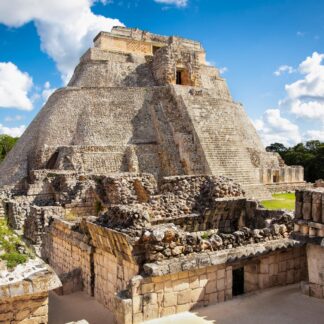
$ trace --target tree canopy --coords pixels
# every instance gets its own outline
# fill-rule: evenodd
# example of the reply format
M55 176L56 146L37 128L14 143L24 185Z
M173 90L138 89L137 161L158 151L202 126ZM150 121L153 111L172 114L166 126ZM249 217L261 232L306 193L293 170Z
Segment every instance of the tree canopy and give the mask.
M19 138L17 137L12 137L8 135L4 134L1 134L0 137L0 162L4 160L5 157L13 147L16 143Z
M303 165L305 172L305 180L310 182L314 182L318 179L324 179L324 143L317 140L313 140L305 143L300 143L292 147L287 148L283 144L279 143L274 143L266 147L266 150L270 152L275 152L279 153L284 160L287 165Z

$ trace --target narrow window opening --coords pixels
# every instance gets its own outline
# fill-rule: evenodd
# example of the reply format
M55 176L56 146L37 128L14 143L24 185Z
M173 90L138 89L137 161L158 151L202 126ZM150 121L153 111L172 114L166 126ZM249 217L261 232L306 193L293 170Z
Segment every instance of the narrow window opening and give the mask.
M240 267L242 268L234 269L232 273L233 277L232 295L234 296L238 296L239 295L244 294L244 267Z
M177 71L176 74L176 84L177 84L181 85L182 83L182 72L181 71Z

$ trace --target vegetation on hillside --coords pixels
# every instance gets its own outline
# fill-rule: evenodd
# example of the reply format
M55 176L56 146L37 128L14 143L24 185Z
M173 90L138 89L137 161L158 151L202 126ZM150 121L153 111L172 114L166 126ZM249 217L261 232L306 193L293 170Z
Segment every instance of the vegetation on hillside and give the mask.
M12 137L8 135L4 134L1 134L0 137L0 162L4 160L5 157L13 147L16 143L18 139L18 137Z
M275 143L270 145L265 149L268 151L275 152L279 153L284 160L287 165L301 165L304 167L305 175L305 180L309 182L314 182L319 179L324 179L324 143L316 140L312 141L309 141L305 143L300 143L295 146L287 148L283 144L279 143Z
M273 199L274 200L266 200L261 202L261 203L265 208L273 210L282 209L284 209L292 211L295 209L295 194L293 193L277 193L272 195Z

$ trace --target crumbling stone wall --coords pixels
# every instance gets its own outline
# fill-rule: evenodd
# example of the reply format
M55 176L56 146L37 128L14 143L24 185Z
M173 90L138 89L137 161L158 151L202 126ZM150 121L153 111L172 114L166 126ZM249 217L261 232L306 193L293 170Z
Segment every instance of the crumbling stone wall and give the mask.
M21 296L12 298L8 298L4 297L0 299L0 324L17 323L21 323L44 324L48 323L48 292L45 293L28 295L28 294Z
M295 215L296 219L295 224L295 232L307 237L313 237L324 238L324 190L321 188L310 190L296 190L296 202Z

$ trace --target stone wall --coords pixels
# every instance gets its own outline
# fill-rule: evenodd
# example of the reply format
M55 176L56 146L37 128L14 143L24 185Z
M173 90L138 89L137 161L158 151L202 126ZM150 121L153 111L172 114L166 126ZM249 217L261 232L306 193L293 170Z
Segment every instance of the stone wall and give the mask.
M89 237L86 235L74 230L72 224L59 220L54 220L44 234L43 239L42 257L50 264L62 280L63 287L61 293L66 294L82 289L92 296L92 286L93 282L92 273L92 252L93 254L92 248L89 244Z
M131 282L132 309L133 323L139 323L143 321L186 311L222 301L228 300L232 298L232 266L219 265L191 271L180 272L159 277L144 278L140 276L133 278Z
M94 254L94 272L95 278L94 295L97 300L110 310L115 313L118 301L116 298L116 294L123 292L127 287L131 278L138 274L138 265L135 264L124 259L118 253L112 254L97 247Z
M119 315L119 323L139 323L143 321L190 310L231 299L232 299L233 279L233 270L242 267L244 268L244 291L247 292L276 286L289 284L298 282L307 277L305 252L305 248L295 248L282 251L274 252L268 255L244 261L213 266L207 266L186 271L181 271L159 276L146 277L140 276L136 276L131 279L128 292L122 300L126 314Z
M248 264L244 266L244 271L245 279L244 283L246 292L254 291L255 290L268 288L279 285L285 285L299 282L307 278L307 265L305 247L297 247L292 249L275 253L262 257L253 264Z
M308 272L309 276L308 275L309 282L302 282L302 292L307 295L318 298L324 298L324 247L319 245L308 244L306 249L307 253Z
M311 183L304 182L300 182L298 183L280 183L266 184L266 188L272 193L295 192L293 191L300 190L309 189L313 188L313 184Z
M38 258L33 260L29 260L26 264L22 264L17 266L9 272L1 270L0 283L0 324L16 324L20 323L29 324L48 324L48 292L59 287L61 282L51 268Z
M308 237L313 237L324 238L324 191L321 187L317 189L309 190L297 190L296 192L295 223L295 232Z
M276 184L274 183L283 184L290 184L288 183L296 184L304 182L304 170L302 166L283 166L285 167L269 168L265 168L261 167L260 170L260 180L265 184Z
M48 324L48 293L43 293L41 294L27 295L11 298L1 298L0 303L0 324L16 324L20 323L29 324Z

